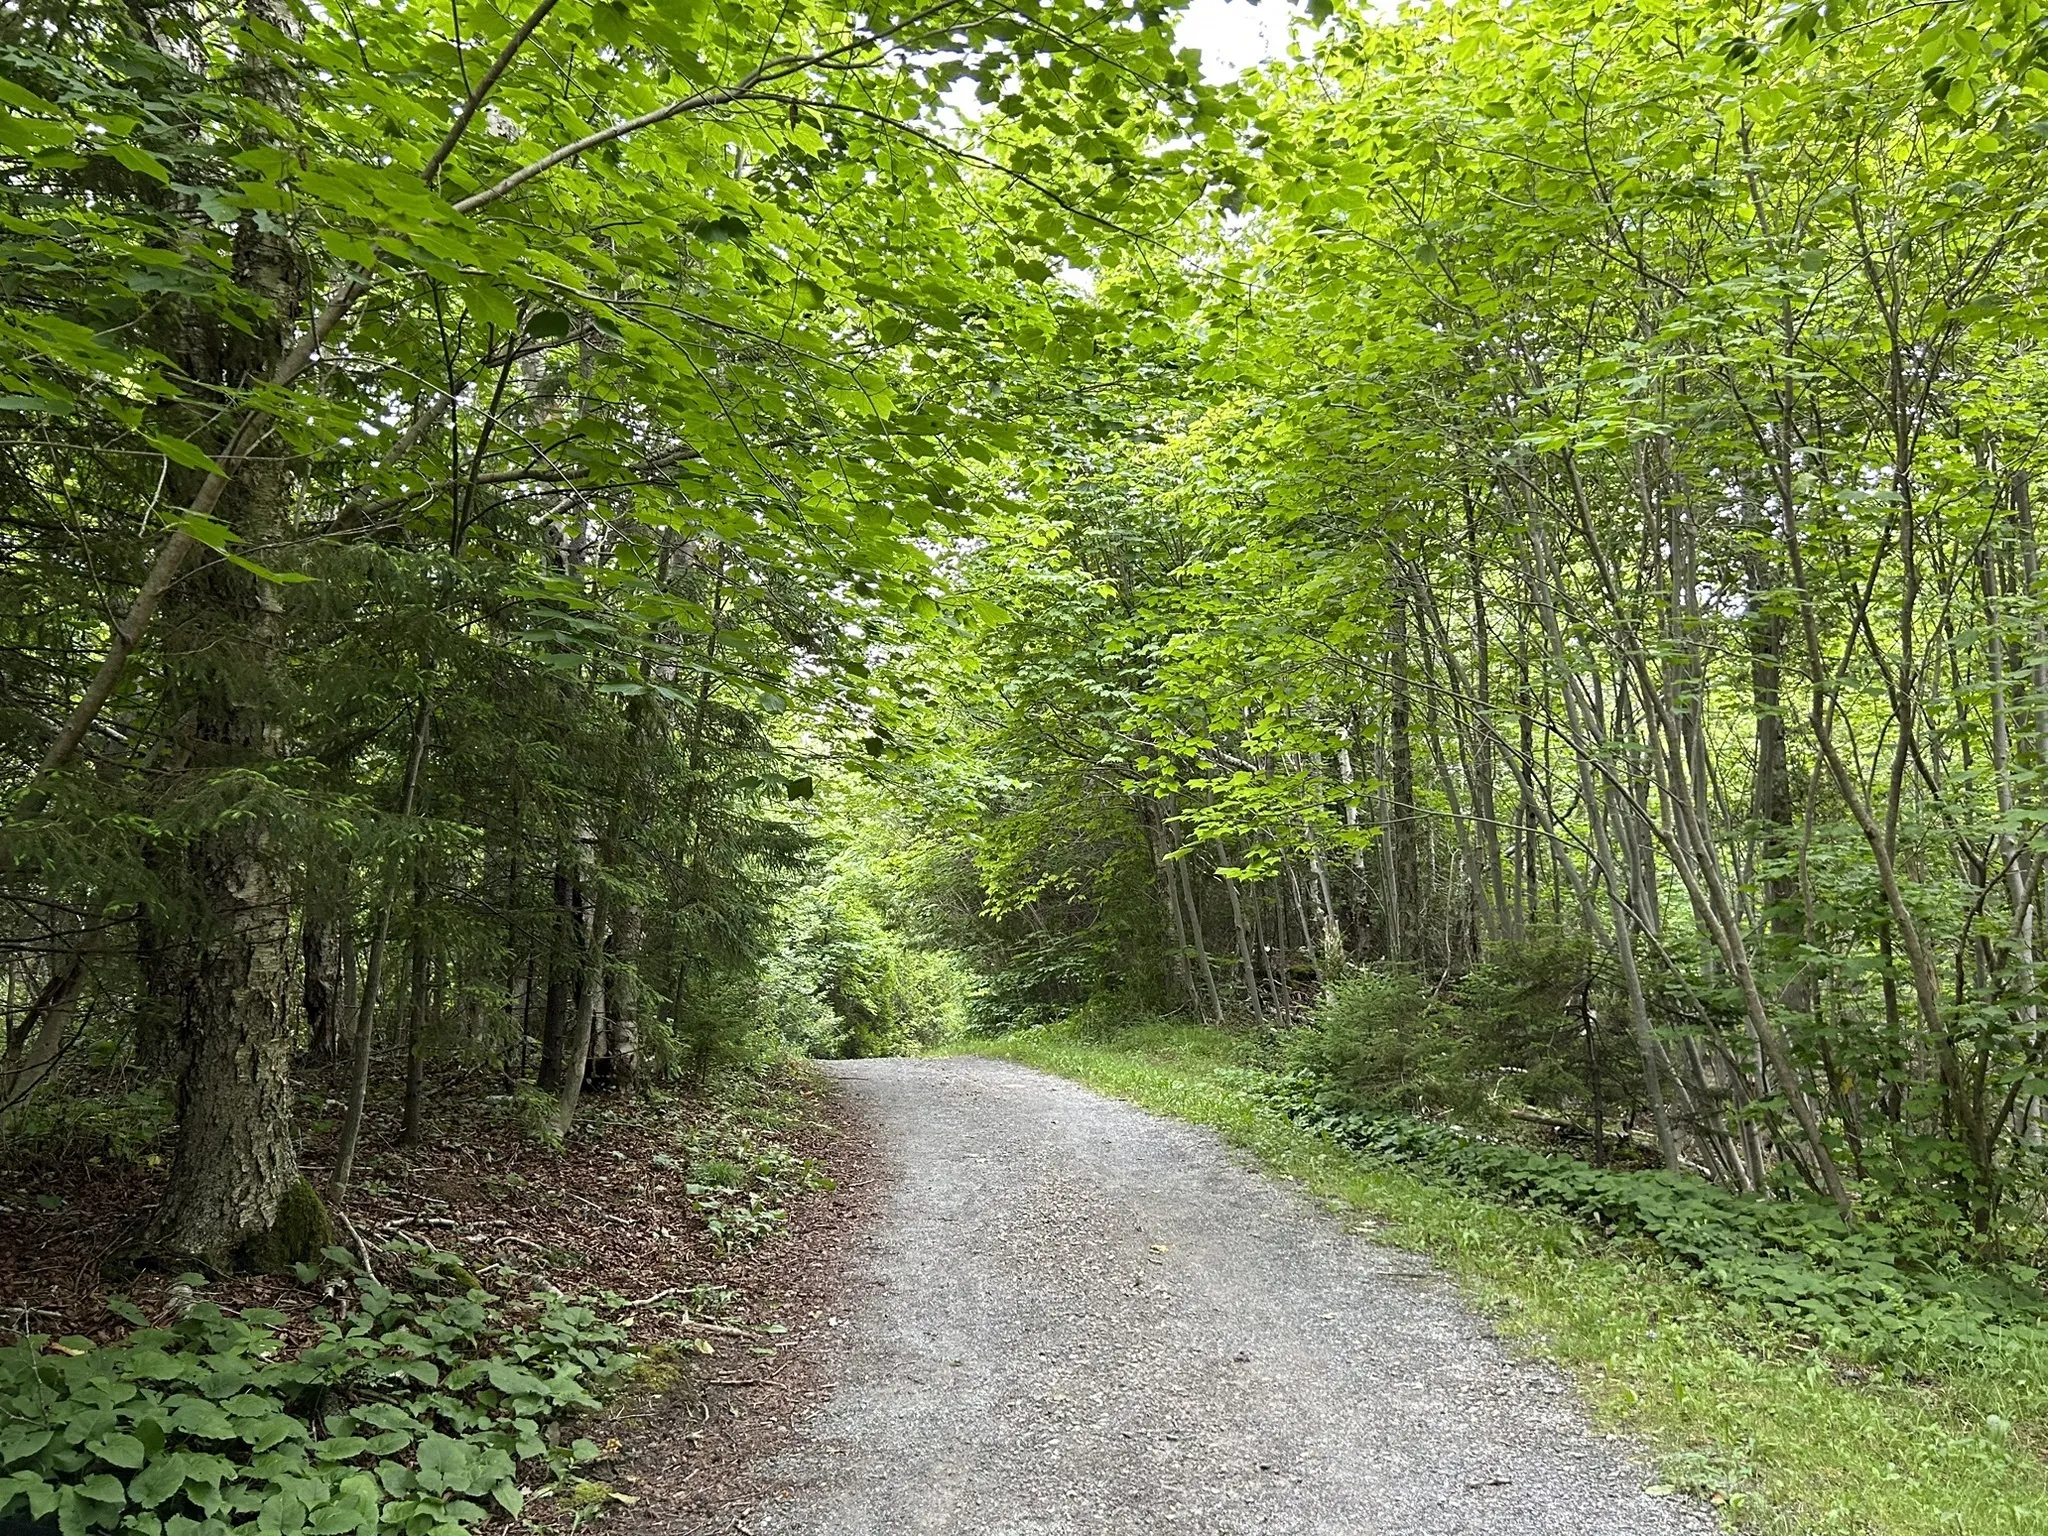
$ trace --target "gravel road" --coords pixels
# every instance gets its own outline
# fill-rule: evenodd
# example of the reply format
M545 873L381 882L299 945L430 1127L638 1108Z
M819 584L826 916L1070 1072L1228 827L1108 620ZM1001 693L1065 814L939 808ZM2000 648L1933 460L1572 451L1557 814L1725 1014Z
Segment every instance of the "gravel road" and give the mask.
M982 1536L1050 1536L1054 1533L1356 1533L1365 1536L1692 1536L1718 1528L1700 1508L1643 1492L1649 1469L1616 1440L1596 1435L1559 1374L1514 1359L1423 1260L1349 1235L1328 1215L1252 1170L1214 1136L1018 1066L978 1058L840 1063L831 1069L870 1121L891 1180L821 1365L831 1395L764 1470L775 1493L739 1527L764 1536L954 1533Z

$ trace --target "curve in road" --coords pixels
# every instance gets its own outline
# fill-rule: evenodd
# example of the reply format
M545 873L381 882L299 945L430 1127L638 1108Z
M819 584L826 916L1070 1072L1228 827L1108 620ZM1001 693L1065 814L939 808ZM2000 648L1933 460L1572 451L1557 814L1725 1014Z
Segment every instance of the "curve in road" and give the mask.
M741 1528L767 1536L904 1536L908 1533L1063 1536L1067 1533L1353 1533L1374 1536L1693 1536L1717 1527L1699 1506L1646 1494L1647 1469L1618 1440L1594 1434L1561 1375L1513 1357L1422 1259L1368 1243L1247 1166L1215 1136L1010 1063L958 1058L849 1062L830 1069L870 1122L895 1181L855 1262L847 1313L823 1368L833 1393L766 1470L777 1491Z

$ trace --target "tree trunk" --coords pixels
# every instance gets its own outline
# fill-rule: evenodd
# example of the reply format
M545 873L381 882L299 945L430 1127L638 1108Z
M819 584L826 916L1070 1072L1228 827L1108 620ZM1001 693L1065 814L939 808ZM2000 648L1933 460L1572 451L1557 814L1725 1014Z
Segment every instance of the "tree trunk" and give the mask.
M293 1033L285 1004L289 924L283 891L270 859L265 828L247 824L202 835L183 866L204 926L179 952L170 1004L181 1029L183 1063L175 1087L178 1133L165 1195L150 1227L146 1246L171 1258L213 1269L276 1269L315 1256L331 1235L320 1202L301 1178L291 1129Z
M1419 884L1416 846L1420 819L1415 796L1408 644L1408 601L1405 591L1396 588L1389 628L1391 684L1388 726L1388 753L1390 772L1389 870L1393 891L1388 910L1402 914L1401 926L1390 935L1390 959L1422 959L1423 900Z
M316 1256L330 1236L325 1209L300 1174L292 1128L294 1030L286 999L290 976L290 895L261 800L252 814L220 815L154 858L174 894L152 918L159 1001L180 1039L175 1097L178 1131L164 1196L144 1245L179 1262L271 1269ZM217 557L188 574L167 600L165 716L181 722L167 798L205 804L216 786L265 776L278 756L284 626L278 588ZM231 252L234 283L260 306L245 330L192 323L181 341L188 376L234 391L267 380L279 366L305 283L299 257L285 237L251 215L237 227ZM283 452L250 454L220 498L216 516L256 550L285 533L294 472ZM280 76L259 67L246 70L238 86L261 100L288 93ZM208 422L178 423L181 434L206 443Z
M1281 860L1281 871L1270 881L1273 891L1273 908L1275 923L1276 960L1271 969L1276 990L1276 1010L1284 1021L1292 1012L1291 977L1294 955L1286 912L1285 863Z
M570 874L559 862L552 877L556 919L552 925L537 1082L543 1089L560 1094L563 1087L576 971L574 960L574 912L577 900Z
M1425 621L1418 642L1426 692L1421 725L1432 764L1446 801L1460 868L1464 871L1465 899L1446 902L1444 958L1447 970L1465 971L1475 963L1485 944L1496 936L1501 928L1491 907L1489 893L1439 727L1436 700L1441 694L1437 681L1428 606L1418 598L1418 617Z
M1178 894L1176 874L1167 863L1163 849L1164 838L1158 818L1156 803L1140 803L1139 815L1152 857L1155 880L1166 909L1174 943L1174 968L1193 1006L1197 1018L1206 1018L1202 999L1195 983L1189 957L1190 947Z
M358 947L352 902L345 901L341 910L338 970L338 994L336 1002L336 1028L338 1054L344 1051L353 1059L353 1042L352 1025L357 1016L360 981Z
M308 1053L317 1060L330 1061L339 1058L343 1046L337 1006L339 960L330 943L330 925L322 915L306 918L301 931L302 978L301 997L306 1024Z
M622 1094L632 1091L637 1077L639 982L636 968L643 939L643 913L636 905L623 911L613 934L612 982L608 990L611 1003L611 1054L614 1087Z
M1327 986L1328 978L1325 970L1322 946L1317 943L1316 934L1320 925L1317 917L1311 910L1311 902L1300 878L1298 868L1283 859L1282 868L1288 886L1292 893L1303 931L1305 944L1319 991Z
M1518 769L1516 775L1522 786L1522 796L1518 802L1515 847L1515 932L1525 935L1535 920L1538 900L1537 845L1538 822L1529 787L1535 757L1533 699L1525 613L1517 613L1518 642L1515 648L1517 676Z
M396 894L396 865L384 883L359 1003L352 1059L349 1103L337 1149L336 1164L329 1181L329 1199L339 1206L346 1199L365 1116L375 1037L375 1015L382 984L383 963ZM432 700L423 694L416 707L411 744L401 786L398 820L402 825L410 821L417 800L420 778L431 734Z
M572 1128L583 1085L597 1012L602 1006L604 987L604 955L608 934L608 906L605 888L600 882L587 917L588 926L582 947L581 988L573 1029L564 1055L563 1076L556 1125L557 1134L565 1139Z
M1185 859L1173 859L1172 867L1178 878L1183 899L1186 905L1191 941L1206 996L1215 1021L1221 1023L1225 1014L1200 920L1199 909L1191 875Z
M1367 906L1368 876L1362 829L1364 811L1354 752L1361 735L1358 710L1349 712L1348 728L1335 754L1340 784L1344 787L1343 810L1345 826L1350 836L1347 862L1351 873L1350 904L1355 942L1360 951L1365 951L1370 944L1371 922Z
M411 938L408 990L404 1032L406 1065L400 1144L408 1147L420 1145L423 1135L424 1064L425 1056L424 1039L428 997L428 958L426 937L423 928L426 899L424 875L416 875L414 899L414 932Z
M1472 606L1473 651L1471 707L1481 723L1466 751L1474 791L1474 814L1485 855L1485 872L1493 908L1505 936L1518 938L1503 879L1493 752L1490 640L1484 569L1477 535L1475 498L1468 488L1464 494L1465 538ZM1453 678L1454 690L1458 697L1468 696ZM1455 652L1447 642L1443 647L1448 662Z
M1663 804L1672 818L1671 865L1684 884L1696 914L1731 973L1743 998L1746 1019L1806 1140L1832 1199L1846 1220L1855 1220L1855 1207L1826 1139L1824 1130L1798 1076L1788 1048L1757 983L1739 913L1713 833L1707 787L1692 776L1699 740L1692 708L1683 718L1661 689L1646 660L1652 651L1624 624L1622 653L1637 678L1638 691L1651 715L1649 743ZM1579 533L1607 600L1617 613L1629 612L1601 542L1575 460L1567 453L1562 461ZM1532 551L1540 572L1549 571L1542 524L1532 504L1527 521ZM1554 605L1541 611L1553 652L1560 651ZM1796 584L1800 583L1796 533L1788 531L1787 544ZM1690 636L1668 630L1661 643L1691 645ZM1674 595L1673 608L1692 613L1697 605L1690 596L1681 601ZM1548 574L1539 574L1538 590L1548 591Z
M81 944L64 954L27 1008L19 1025L9 1031L4 1055L0 1055L0 1133L5 1133L38 1086L56 1066L63 1053L66 1035L87 981L87 951Z
M1597 1168L1607 1165L1606 1108L1603 1071L1598 1042L1598 1016L1592 1001L1593 980L1589 977L1579 990L1579 1001L1586 1054L1590 1104L1594 1125L1594 1163Z
M1230 908L1247 1000L1254 1018L1264 1022L1265 1012L1261 998L1258 972L1254 962L1251 935L1235 880L1225 879L1223 883ZM1223 856L1228 859L1226 850Z
M1802 1014L1811 1012L1810 988L1795 958L1802 937L1798 879L1788 866L1794 851L1794 806L1781 692L1785 620L1768 606L1767 595L1778 584L1763 558L1752 554L1748 560L1751 693L1757 758L1753 810L1761 831L1760 857L1769 866L1761 882L1765 904L1765 919L1777 963L1793 967L1780 988L1780 1000L1788 1009Z

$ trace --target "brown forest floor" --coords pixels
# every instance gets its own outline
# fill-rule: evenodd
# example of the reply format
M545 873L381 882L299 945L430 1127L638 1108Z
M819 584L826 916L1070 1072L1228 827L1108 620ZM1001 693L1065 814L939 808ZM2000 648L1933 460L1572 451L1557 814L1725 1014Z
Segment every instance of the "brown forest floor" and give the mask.
M726 1511L750 1493L744 1467L785 1432L814 1390L803 1369L805 1337L830 1325L843 1240L869 1206L874 1180L868 1141L844 1103L816 1073L781 1068L760 1080L730 1074L713 1093L656 1104L593 1094L565 1150L552 1151L521 1126L522 1107L487 1076L450 1074L433 1083L421 1146L398 1146L396 1101L374 1102L347 1216L373 1253L387 1240L416 1240L456 1254L490 1286L497 1263L570 1292L624 1296L636 1347L668 1346L588 1432L616 1455L585 1473L625 1496L605 1501L633 1527L673 1531L731 1529ZM160 1197L163 1157L147 1149L116 1157L91 1137L47 1140L0 1163L0 1341L21 1332L109 1341L127 1329L106 1304L121 1294L154 1319L173 1310L175 1275L147 1271L110 1284L100 1265L134 1241ZM715 1154L738 1135L778 1144L820 1165L832 1184L790 1197L781 1230L741 1255L721 1255L687 1192L690 1143ZM233 1276L208 1284L204 1296L228 1309L262 1305L307 1318L324 1296L285 1277ZM315 1077L302 1102L303 1160L316 1183L327 1169L336 1103ZM566 1501L532 1507L528 1517L557 1524ZM737 1323L756 1334L746 1339L714 1330ZM355 1251L358 1238L343 1224L338 1241Z

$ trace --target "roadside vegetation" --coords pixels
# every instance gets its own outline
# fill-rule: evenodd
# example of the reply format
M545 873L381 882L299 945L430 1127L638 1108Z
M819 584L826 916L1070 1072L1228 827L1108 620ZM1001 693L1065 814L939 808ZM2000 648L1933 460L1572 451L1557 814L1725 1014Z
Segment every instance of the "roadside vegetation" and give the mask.
M979 620L913 619L886 652L897 739L860 818L899 933L968 967L971 1030L1255 1140L1284 1169L1364 1199L1585 1373L1599 1402L1652 1431L1744 1516L1786 1530L2028 1530L2041 1526L2048 1109L2041 793L2048 780L2048 594L2034 492L2041 480L2039 26L1992 8L1729 10L1539 5L1338 12L1243 88L1256 102L1239 210L1190 241L1177 278L1134 260L1094 276L1094 301L1115 307L1186 281L1134 370L1103 369L1086 421L1005 470L949 572ZM1120 1032L1164 1016L1178 1034Z
M416 1149L401 1142L402 1100L373 1103L372 1135L343 1240L283 1273L102 1269L96 1259L129 1230L161 1163L145 1130L127 1147L71 1137L59 1162L49 1146L15 1144L0 1171L0 1202L19 1241L0 1264L0 1292L19 1331L0 1345L0 1487L15 1514L65 1532L110 1529L191 1533L216 1528L453 1534L492 1520L549 1526L634 1497L620 1475L636 1451L599 1410L660 1374L671 1414L692 1415L722 1356L776 1353L794 1326L775 1283L777 1238L812 1241L839 1148L808 1072L781 1059L731 1066L691 1094L599 1099L566 1143L554 1137L546 1105L524 1095L479 1095L460 1078L432 1081L428 1098L448 1140ZM308 1149L318 1154L334 1130L316 1125Z
M1319 1116L1301 1117L1283 1043L1188 1023L1136 1023L1114 1026L1061 1023L957 1046L1052 1071L1164 1114L1212 1127L1375 1240L1427 1254L1521 1347L1566 1367L1604 1425L1646 1437L1665 1487L1708 1499L1739 1529L1802 1536L1920 1536L1924 1533L2034 1533L2048 1518L2048 1405L2039 1322L1982 1322L1949 1341L1922 1343L1910 1365L1890 1352L1886 1335L1837 1326L1824 1341L1810 1318L1786 1317L1772 1284L1712 1271L1655 1235L1584 1207L1566 1215L1543 1195L1446 1170L1433 1158L1375 1138L1363 1146ZM1521 1153L1518 1164L1563 1183L1595 1171L1559 1154ZM1747 1234L1692 1226L1687 1245L1739 1245ZM1424 1140L1443 1134L1431 1121L1404 1122Z

